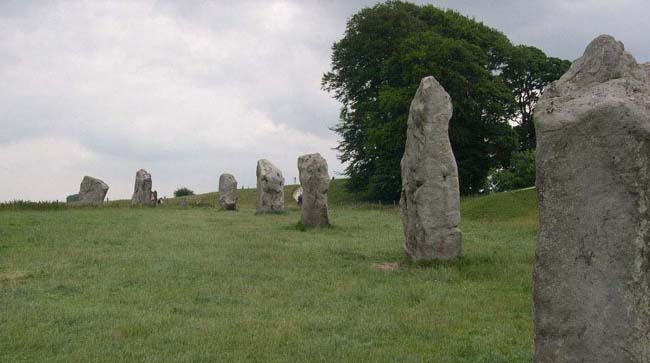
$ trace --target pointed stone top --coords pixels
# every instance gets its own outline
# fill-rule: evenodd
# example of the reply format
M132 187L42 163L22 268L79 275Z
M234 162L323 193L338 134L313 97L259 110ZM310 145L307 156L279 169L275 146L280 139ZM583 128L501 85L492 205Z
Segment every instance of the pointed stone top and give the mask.
M451 99L447 93L437 80L432 76L427 76L422 79L416 93L415 98L422 97L442 97L447 99Z
M422 79L410 106L409 118L409 122L413 122L419 124L426 121L426 119L418 116L428 115L432 115L433 119L436 124L440 124L447 127L453 109L451 99L449 95L436 79L432 76L427 76ZM414 117L414 115L419 117Z
M625 50L624 44L613 37L609 35L600 35L591 42L587 47L582 57L576 60L562 78L557 82L562 83L570 83L579 87L583 87L597 83L603 83L610 80L623 78L640 79L644 79L641 70L634 57Z

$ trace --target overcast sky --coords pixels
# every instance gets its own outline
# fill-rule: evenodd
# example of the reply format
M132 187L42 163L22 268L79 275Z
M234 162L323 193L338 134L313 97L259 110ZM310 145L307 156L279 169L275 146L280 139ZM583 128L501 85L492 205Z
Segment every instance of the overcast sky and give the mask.
M13 199L56 200L77 192L83 175L92 175L110 184L109 199L131 198L136 170L144 168L152 174L154 189L169 197L179 185L200 192L216 191L220 173L230 172L246 187L254 186L256 159L267 158L281 168L289 185L297 175L296 158L305 153L320 152L328 160L331 175L344 171L333 150L338 137L328 129L337 122L339 105L320 89L320 78L329 68L331 44L342 37L348 17L376 1L329 0L279 1L264 0L169 1L52 1L0 0L0 202ZM507 0L418 1L460 11L504 32L514 43L538 46L548 54L572 60L578 57L591 39L604 32L616 36L641 63L650 60L649 0L556 0L534 1Z

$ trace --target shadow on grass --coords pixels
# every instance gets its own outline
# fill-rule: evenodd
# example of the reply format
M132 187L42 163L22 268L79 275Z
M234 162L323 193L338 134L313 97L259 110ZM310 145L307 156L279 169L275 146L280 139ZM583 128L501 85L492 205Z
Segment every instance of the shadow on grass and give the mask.
M307 226L302 223L302 221L298 221L296 224L287 226L283 229L290 230L294 230L302 232L312 231L333 230L338 229L338 227L331 225L319 227L317 226Z

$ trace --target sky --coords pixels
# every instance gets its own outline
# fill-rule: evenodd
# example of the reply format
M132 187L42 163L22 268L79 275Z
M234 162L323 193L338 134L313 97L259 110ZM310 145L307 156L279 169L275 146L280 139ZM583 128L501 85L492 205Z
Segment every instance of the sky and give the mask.
M328 160L330 175L339 176L345 170L336 157L337 135L329 129L337 123L340 105L319 86L322 74L330 69L331 45L343 36L348 18L364 7L375 5L376 1L356 0L76 1L1 0L0 5L0 200L64 200L67 195L77 193L84 174L104 180L110 187L107 197L112 200L131 198L136 170L143 168L150 172L159 196L171 196L176 188L185 186L199 193L217 191L220 173L235 174L240 186L254 187L256 160L268 158L283 171L287 184L293 184L297 174L297 156L318 151ZM413 1L456 10L503 32L515 43L536 46L551 56L573 60L580 56L588 43L599 34L613 34L641 62L649 62L650 0L557 0L535 1L508 0L454 1Z

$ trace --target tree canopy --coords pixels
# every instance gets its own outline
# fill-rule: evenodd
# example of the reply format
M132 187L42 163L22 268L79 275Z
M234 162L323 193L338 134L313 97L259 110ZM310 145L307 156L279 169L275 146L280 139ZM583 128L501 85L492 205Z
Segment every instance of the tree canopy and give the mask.
M508 67L519 54L504 34L451 10L442 10L430 5L420 6L400 1L389 1L362 10L349 19L344 37L332 46L332 69L322 77L323 88L329 91L343 104L339 123L333 128L342 137L338 149L341 161L348 163L346 172L350 178L349 188L370 198L384 200L398 199L401 186L400 161L404 150L409 104L421 79L432 74L443 86L452 98L453 114L450 124L450 138L459 169L461 193L478 193L485 185L485 181L490 169L507 166L511 155L522 143L508 121L516 119L520 111L515 100L515 88L522 85L506 78L505 74L521 75L523 71L513 66Z
M520 150L535 149L535 134L533 120L533 114L534 108L545 86L551 82L560 78L570 67L571 61L546 56L543 51L531 46L520 45L513 48L509 57L502 76L514 94L514 98L516 113L514 120L517 124L515 128L519 134Z

